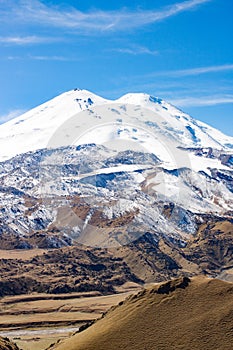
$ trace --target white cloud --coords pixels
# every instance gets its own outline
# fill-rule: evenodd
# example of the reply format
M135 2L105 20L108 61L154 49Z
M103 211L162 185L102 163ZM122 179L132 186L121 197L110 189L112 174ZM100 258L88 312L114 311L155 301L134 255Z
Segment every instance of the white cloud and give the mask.
M146 79L148 82L148 79L165 77L168 78L176 78L188 76L196 76L204 74L213 73L215 73L227 71L233 71L233 64L225 64L221 65L210 66L200 67L195 67L187 69L179 70L173 70L161 71L153 72L146 74L135 75L131 78L134 80L142 79Z
M218 96L214 95L215 96L190 97L172 99L168 102L170 102L175 105L181 107L188 107L186 106L192 107L211 106L220 104L224 104L233 103L233 95L222 96Z
M6 59L9 60L30 60L47 61L56 61L73 62L80 61L80 58L75 58L70 57L53 55L54 56L44 55L27 55L25 56L7 56Z
M16 109L14 110L13 110L4 115L0 115L0 124L2 124L10 120L19 116L25 112L25 110L20 109Z
M44 43L49 43L55 41L57 41L57 39L48 37L30 36L15 36L13 37L0 37L0 43L6 44L21 45L33 44Z
M41 55L35 56L31 55L33 56L28 56L29 59L43 61L72 61L72 59L64 56L43 56Z
M214 66L200 67L188 69L172 71L162 72L161 71L160 75L164 75L174 77L190 76L203 74L210 73L220 72L227 71L232 71L233 69L233 64L226 64L224 65L218 65Z
M0 10L1 19L7 21L13 16L15 22L17 19L21 24L27 22L36 24L70 29L74 29L87 34L94 31L101 31L105 32L114 31L119 31L136 28L157 22L176 15L183 12L193 10L199 5L204 4L214 0L190 0L179 2L165 7L160 10L138 10L132 11L125 9L110 11L94 10L86 12L82 12L73 7L67 9L57 6L50 6L38 0L12 0L6 3L5 9Z
M149 49L149 48L141 46L137 46L133 47L117 48L116 48L110 51L117 52L122 53L122 54L139 55L143 54L152 55L158 55L159 53L158 51Z
M23 58L19 56L18 56L7 56L6 59L9 60L19 60Z

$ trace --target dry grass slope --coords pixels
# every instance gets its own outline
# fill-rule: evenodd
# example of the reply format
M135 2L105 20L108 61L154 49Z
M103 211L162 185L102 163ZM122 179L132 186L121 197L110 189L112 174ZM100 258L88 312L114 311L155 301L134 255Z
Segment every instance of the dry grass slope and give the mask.
M182 277L139 292L137 295L131 296L117 306L111 309L104 317L82 332L77 334L65 341L57 344L53 349L60 350L149 350L198 350L202 349L209 350L232 350L233 338L233 284L215 279L208 279L204 277L197 277L190 279L186 277Z

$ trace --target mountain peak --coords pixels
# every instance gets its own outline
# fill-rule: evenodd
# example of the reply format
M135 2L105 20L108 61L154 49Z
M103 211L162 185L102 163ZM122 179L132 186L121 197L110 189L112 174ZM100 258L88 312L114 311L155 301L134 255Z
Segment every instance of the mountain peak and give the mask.
M128 103L142 105L146 105L149 103L161 104L164 102L161 98L155 97L151 95L144 93L127 93L119 98L116 102L122 103Z

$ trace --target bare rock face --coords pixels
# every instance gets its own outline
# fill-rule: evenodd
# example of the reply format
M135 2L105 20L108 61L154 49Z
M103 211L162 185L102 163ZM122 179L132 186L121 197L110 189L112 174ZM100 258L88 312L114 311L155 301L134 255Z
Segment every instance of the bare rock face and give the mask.
M26 294L34 292L55 294L77 292L81 292L98 291L104 294L111 294L116 292L114 288L129 281L142 284L144 282L134 274L126 263L122 258L110 255L107 251L98 249L92 250L85 248L81 249L76 247L68 247L60 249L55 249L27 260L20 259L16 260L10 259L0 259L0 273L1 277L0 284L0 296Z
M188 277L184 277L173 281L169 281L163 284L158 288L157 293L160 294L168 294L174 291L179 288L184 289L188 286L191 281Z
M151 233L147 232L137 240L125 246L106 249L81 246L70 246L56 249L44 250L43 254L28 258L24 257L24 249L20 255L20 259L13 260L11 256L0 259L0 296L22 294L36 292L57 293L82 292L95 290L105 294L114 293L120 285L130 281L139 284L159 282L182 276L181 285L185 286L188 281L187 277L202 274L231 281L233 280L232 263L233 249L232 224L231 220L221 220L207 215L204 222L199 226L198 233L194 236L183 246L178 242L163 238L157 238ZM176 288L173 284L169 284L160 290L170 294L171 289Z
M0 337L0 350L20 350L16 344L12 342L7 338L4 338Z

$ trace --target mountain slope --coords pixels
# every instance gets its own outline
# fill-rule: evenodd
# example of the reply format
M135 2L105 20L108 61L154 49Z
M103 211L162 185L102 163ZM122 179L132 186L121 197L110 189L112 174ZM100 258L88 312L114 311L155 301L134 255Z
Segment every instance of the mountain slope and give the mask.
M232 332L233 322L233 284L222 281L196 277L191 280L185 277L171 281L141 292L137 295L129 297L126 301L113 308L101 319L87 329L56 345L52 349L61 350L65 349L70 350L121 350L125 349L132 350L152 349L156 350L163 349L187 349L197 350L201 349L210 350L216 349L221 350L228 350L232 349L233 336Z
M4 247L3 238L9 243L6 235L15 236L18 246L31 247L22 243L28 238L37 235L45 243L43 236L47 234L47 243L49 248L79 243L97 247L122 246L138 238L146 232L153 234L156 242L162 237L173 240L182 245L196 234L200 225L205 222L207 214L228 220L232 217L233 203L233 175L230 167L226 170L216 170L209 168L212 176L186 168L174 170L167 170L162 167L157 157L147 153L127 151L123 152L112 151L102 146L91 145L86 147L69 147L52 150L43 150L20 155L10 160L0 164L0 196L1 200L0 215L1 242Z

